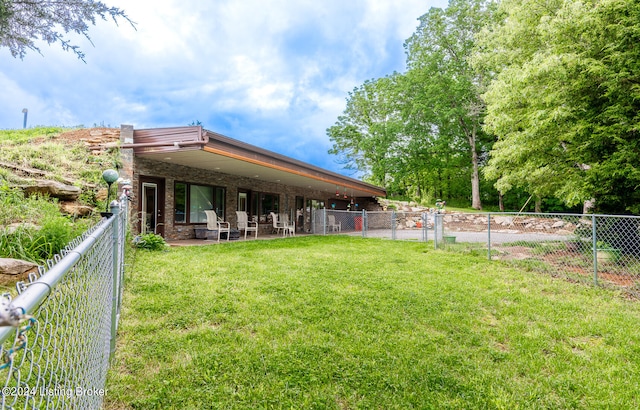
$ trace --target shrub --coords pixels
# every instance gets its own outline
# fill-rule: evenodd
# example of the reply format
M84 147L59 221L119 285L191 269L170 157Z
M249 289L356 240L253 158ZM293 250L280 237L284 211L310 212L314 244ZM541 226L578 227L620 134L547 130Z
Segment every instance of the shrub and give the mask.
M74 224L66 217L58 216L56 217L46 217L39 226L25 224L12 230L6 229L0 232L0 257L5 257L26 260L36 263L42 264L48 259L52 258L62 250L73 239L84 231L86 227L81 224Z
M41 263L47 259L46 255L52 255L51 250L51 246L46 242L46 238L38 233L38 229L30 228L25 226L17 228L13 231L5 230L0 234L0 257L20 259L36 263Z
M168 245L162 236L151 233L146 234L135 237L134 242L135 247L141 249L145 249L153 251L161 251L167 249Z
M58 254L70 241L80 234L78 227L75 227L68 218L61 216L51 218L44 221L39 233L50 245L52 254Z
M6 184L0 184L0 225L18 224L17 226L0 230L0 257L13 258L27 260L36 263L42 263L57 254L74 238L86 230L92 221L86 220L73 222L67 217L61 215L58 208L57 202L41 196L25 197L20 189L10 187Z

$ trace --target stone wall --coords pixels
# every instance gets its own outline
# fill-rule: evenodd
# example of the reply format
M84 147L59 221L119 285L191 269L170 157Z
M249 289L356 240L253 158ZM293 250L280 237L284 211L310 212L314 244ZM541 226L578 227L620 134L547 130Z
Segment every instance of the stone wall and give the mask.
M534 232L570 235L580 226L591 227L591 221L587 219L569 218L573 220L565 220L554 216L547 217L502 215L493 212L491 229L496 232L509 233ZM488 223L487 214L479 214L456 212L445 212L443 216L443 222L446 228L455 231L467 231L486 232ZM409 210L396 211L396 229L412 229L421 227L423 211L428 213L429 209L413 208ZM377 228L385 228L390 224L388 217L376 215L370 215L369 220L370 227ZM429 212L428 224L431 229L433 221L433 214ZM377 225L372 225L372 221L379 221Z
M563 235L568 235L574 232L578 224L590 225L590 221L586 220L576 220L570 221L551 216L550 217L524 216L507 215L491 214L492 218L492 231L506 233L538 232L543 233L551 233ZM459 213L453 213L444 215L444 224L450 228L463 227L467 230L483 231L487 230L487 216L483 215Z

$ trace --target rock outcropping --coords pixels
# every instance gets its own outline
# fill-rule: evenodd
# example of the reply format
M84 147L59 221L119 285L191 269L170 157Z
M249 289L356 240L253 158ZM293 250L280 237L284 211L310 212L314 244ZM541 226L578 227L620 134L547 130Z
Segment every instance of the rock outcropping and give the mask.
M69 185L50 180L36 180L34 185L22 186L23 191L28 195L41 194L64 201L73 201L77 199L81 193L81 189L77 186Z

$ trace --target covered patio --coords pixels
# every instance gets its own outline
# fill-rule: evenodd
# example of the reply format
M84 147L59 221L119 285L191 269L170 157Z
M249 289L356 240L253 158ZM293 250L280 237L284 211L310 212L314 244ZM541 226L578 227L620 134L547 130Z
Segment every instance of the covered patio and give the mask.
M132 226L136 233L158 233L170 241L195 239L197 231L206 226L205 210L214 210L219 217L236 229L237 225L236 211L246 212L250 219L258 223L258 238L270 235L272 228L272 213L286 215L295 225L295 234L311 232L311 210L321 208L356 211L378 209L376 198L386 196L385 189L332 172L298 160L195 126L136 130L132 125L122 125L121 130L121 152L123 167L120 171L121 178L131 181L132 193Z

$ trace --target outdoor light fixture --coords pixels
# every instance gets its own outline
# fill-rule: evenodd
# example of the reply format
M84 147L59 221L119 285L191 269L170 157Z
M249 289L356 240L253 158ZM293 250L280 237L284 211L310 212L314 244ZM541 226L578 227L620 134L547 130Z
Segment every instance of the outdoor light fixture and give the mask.
M28 110L29 109L25 108L22 111L22 112L24 115L23 128L27 129L26 128L27 122L27 118Z
M107 197L106 212L102 215L108 217L112 215L109 212L110 201L110 197L111 185L118 180L119 176L117 171L112 169L108 169L103 172L102 176L103 180L107 183L108 187Z

